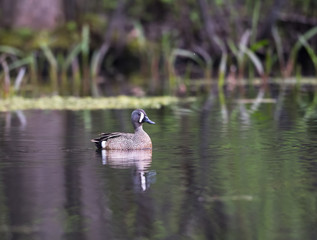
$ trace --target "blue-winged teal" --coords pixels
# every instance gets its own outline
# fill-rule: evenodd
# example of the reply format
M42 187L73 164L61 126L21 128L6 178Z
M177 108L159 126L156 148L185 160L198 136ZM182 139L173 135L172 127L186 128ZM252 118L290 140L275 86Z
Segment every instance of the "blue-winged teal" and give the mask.
M155 122L151 121L147 116L143 109L137 109L132 112L131 117L131 121L134 128L134 133L123 133L119 132L107 133L101 133L99 137L90 140L95 143L98 149L113 149L122 150L143 149L152 149L152 144L151 140L149 136L143 129L142 124L146 122L151 124L155 124Z

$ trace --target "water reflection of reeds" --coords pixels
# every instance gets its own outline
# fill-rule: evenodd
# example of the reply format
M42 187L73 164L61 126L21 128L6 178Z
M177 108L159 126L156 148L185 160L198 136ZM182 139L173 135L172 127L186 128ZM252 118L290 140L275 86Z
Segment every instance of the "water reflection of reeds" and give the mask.
M206 101L189 104L178 107L149 110L156 122L155 128L148 129L154 145L153 152L109 152L104 155L96 153L89 140L101 128L107 130L129 131L127 124L131 110L81 111L26 111L18 113L0 113L0 209L0 231L4 236L41 238L62 238L77 239L89 236L95 239L119 239L150 238L155 235L160 239L202 238L207 239L275 239L283 238L305 239L315 234L315 220L316 186L315 151L316 139L315 114L305 109L314 105L315 95L308 92L299 94L292 89L282 89L256 88L232 101L229 97L223 102L213 95L209 95ZM151 182L156 175L156 183ZM226 109L224 118L222 108Z

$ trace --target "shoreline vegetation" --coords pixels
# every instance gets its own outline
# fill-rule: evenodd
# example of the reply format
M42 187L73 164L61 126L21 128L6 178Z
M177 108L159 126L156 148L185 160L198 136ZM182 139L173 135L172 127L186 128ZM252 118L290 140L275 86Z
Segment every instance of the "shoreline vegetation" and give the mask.
M304 0L245 1L169 0L130 1L122 0L117 1L101 0L83 1L75 0L65 1L59 0L52 2L45 0L41 1L42 7L47 6L46 20L51 18L49 9L55 9L61 20L57 23L44 26L45 20L34 23L31 18L40 8L29 7L25 0L14 0L12 6L7 6L5 1L0 0L0 7L7 10L0 17L0 100L16 96L38 98L42 96L105 97L121 95L140 96L191 96L193 85L202 85L202 93L213 92L211 87L216 85L218 93L229 87L233 92L244 80L250 85L257 85L258 81L263 85L274 82L276 78L282 78L285 83L295 79L296 84L305 84L305 78L317 79L317 22L316 15L317 3L313 0ZM26 22L15 22L14 13L20 19ZM194 95L199 95L200 91L194 91ZM16 14L14 6L19 7Z
M150 97L140 98L128 96L106 97L99 98L85 97L64 97L58 96L35 98L24 98L18 96L0 100L0 112L12 111L21 110L83 110L90 109L88 110L106 109L124 109L151 108L157 109L162 107L171 105L186 101L190 102L194 100L194 98L179 99L179 98L170 96L158 97Z
M218 84L214 82L210 87L211 91L204 94L194 94L187 96L132 96L122 95L107 97L81 97L52 95L54 96L46 95L37 98L12 95L11 96L0 100L0 112L27 110L87 110L110 109L128 109L145 108L158 109L167 106L190 104L194 102L203 100L207 106L216 94L219 99L220 103L225 108L227 97L230 103L233 99L238 104L248 104L257 105L261 103L277 103L286 91L291 91L295 94L296 98L302 101L305 99L298 96L298 94L303 95L311 95L312 97L306 99L309 110L314 109L317 103L317 96L316 92L317 86L317 79L313 78L290 78L286 80L280 79L273 79L264 86L261 79L253 79L251 85L249 80L241 80L236 84L237 91L232 91L229 86L223 89L219 88ZM206 85L206 80L201 79L196 81L192 86L195 90L202 88ZM271 92L278 88L279 94L273 97ZM246 93L247 87L251 90Z

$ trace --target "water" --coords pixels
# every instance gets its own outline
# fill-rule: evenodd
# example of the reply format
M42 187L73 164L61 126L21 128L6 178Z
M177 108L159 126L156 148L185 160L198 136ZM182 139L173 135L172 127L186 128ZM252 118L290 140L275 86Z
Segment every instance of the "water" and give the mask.
M257 109L251 111L251 104L238 104L234 101L226 103L227 108L222 107L217 99L195 103L190 106L167 108L159 110L147 110L148 115L157 124L143 126L152 138L154 147L152 152L108 153L97 153L90 139L100 132L117 131L131 131L129 118L132 110L82 111L32 111L0 113L0 239L214 239L317 239L317 122L314 114L307 116L309 106L304 107L290 94L286 94L282 102L260 104Z

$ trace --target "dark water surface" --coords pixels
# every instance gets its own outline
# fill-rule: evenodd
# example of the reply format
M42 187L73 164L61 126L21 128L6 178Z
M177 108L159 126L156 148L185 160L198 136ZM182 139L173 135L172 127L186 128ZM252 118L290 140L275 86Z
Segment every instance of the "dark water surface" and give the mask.
M186 108L168 108L157 110L147 110L148 115L157 125L144 125L154 144L153 152L125 152L97 153L90 139L100 132L119 131L131 131L130 120L131 110L80 111L32 111L0 113L0 239L191 239L317 239L317 121L313 118L307 118L297 102L286 96L282 107L277 103L263 103L256 109L251 110L252 105L232 103L228 108L221 107L218 101L213 99L206 103L198 103Z

